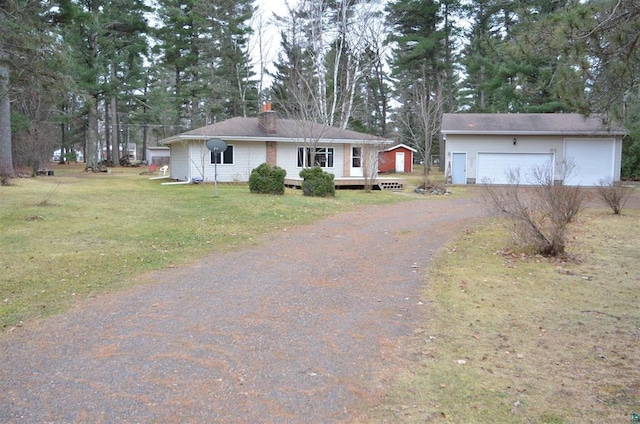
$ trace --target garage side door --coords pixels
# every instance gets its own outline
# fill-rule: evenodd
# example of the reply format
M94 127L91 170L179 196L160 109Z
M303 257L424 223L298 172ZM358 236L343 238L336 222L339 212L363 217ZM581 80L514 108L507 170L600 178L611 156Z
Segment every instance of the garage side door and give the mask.
M477 183L482 184L508 184L513 182L509 180L509 170L519 170L520 176L519 184L530 185L539 183L534 177L533 170L537 168L544 170L553 163L553 153L478 153L477 168Z
M599 185L600 180L613 179L614 175L613 165L614 161L614 139L569 139L565 141L565 157L567 161L571 160L575 166L574 172L565 179L565 184L570 185L593 186Z

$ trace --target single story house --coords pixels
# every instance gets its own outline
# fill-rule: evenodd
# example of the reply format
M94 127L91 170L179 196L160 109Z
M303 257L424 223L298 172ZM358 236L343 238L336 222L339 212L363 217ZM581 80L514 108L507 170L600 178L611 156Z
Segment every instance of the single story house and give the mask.
M151 165L155 165L159 167L170 164L170 148L166 146L146 146L146 153L145 157L148 164Z
M569 185L596 186L601 180L620 181L622 139L627 132L624 127L614 124L607 125L600 116L586 117L580 114L561 113L537 114L491 114L457 113L443 115L442 134L445 140L445 176L451 184L509 184L508 172L518 170L521 184L537 184L533 169L549 169L555 182ZM572 164L574 169L565 175L565 164Z
M267 104L257 117L236 117L160 140L160 144L169 147L171 159L170 178L181 181L198 181L213 182L217 171L217 182L247 182L253 169L265 162L272 166L278 166L286 170L288 178L299 178L299 173L303 168L317 165L334 175L336 180L340 178L358 178L371 177L368 172L376 173L375 166L367 166L373 156L376 161L378 151L393 142L375 136L306 121L287 119L278 119L276 113ZM223 153L213 153L206 147L206 141L213 138L226 142L227 148Z
M378 171L382 173L386 172L405 173L409 173L413 172L413 154L417 152L417 150L404 144L399 144L394 146L390 147L379 153Z

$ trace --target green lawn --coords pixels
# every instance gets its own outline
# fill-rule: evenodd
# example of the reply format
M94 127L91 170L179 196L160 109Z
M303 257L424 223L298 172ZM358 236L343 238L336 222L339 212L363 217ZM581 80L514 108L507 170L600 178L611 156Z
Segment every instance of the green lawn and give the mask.
M145 168L115 168L111 173L87 174L78 166L53 166L55 176L13 180L14 186L0 187L0 266L3 270L0 280L0 327L7 328L37 317L50 315L67 309L78 299L100 292L115 290L134 284L132 277L149 270L180 265L200 258L212 251L222 251L261 242L261 235L295 225L305 224L341 211L350 210L360 204L397 202L407 198L388 192L338 191L335 198L313 198L302 196L301 190L288 190L282 197L250 194L247 184L231 185L219 184L216 198L212 184L196 185L162 186L162 180L149 181L149 175L139 175Z
M468 231L439 255L426 274L423 302L428 305L422 324L401 345L399 356L400 369L395 370L385 397L359 414L360 422L569 423L631 422L631 413L640 412L640 289L640 240L637 236L639 209L625 209L620 217L605 209L587 209L570 231L567 260L555 260L506 252L509 236L499 219ZM403 194L339 190L333 199L304 198L299 190L288 190L284 196L250 195L247 185L221 185L215 198L212 185L164 186L133 169L116 169L110 174L87 174L77 167L55 167L55 177L17 179L12 187L0 187L0 267L0 324L4 330L36 318L64 311L80 299L101 292L123 289L135 283L134 277L150 270L186 264L209 253L260 243L264 234L313 221L363 204L396 202L413 197L410 186ZM455 195L465 195L465 189L455 188Z

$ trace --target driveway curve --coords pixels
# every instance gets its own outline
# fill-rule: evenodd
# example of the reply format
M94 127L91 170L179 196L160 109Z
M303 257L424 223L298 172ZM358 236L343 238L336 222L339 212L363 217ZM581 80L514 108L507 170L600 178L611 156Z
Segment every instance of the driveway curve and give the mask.
M442 246L484 214L474 198L449 198L414 201L382 206L364 206L308 226L295 227L266 237L260 246L208 257L191 266L154 272L148 282L125 291L89 299L70 312L31 324L0 338L0 422L16 423L71 422L103 423L172 422L330 423L354 421L356 411L384 394L387 380L397 365L393 356L399 340L416 329L427 305L420 298L426 267Z

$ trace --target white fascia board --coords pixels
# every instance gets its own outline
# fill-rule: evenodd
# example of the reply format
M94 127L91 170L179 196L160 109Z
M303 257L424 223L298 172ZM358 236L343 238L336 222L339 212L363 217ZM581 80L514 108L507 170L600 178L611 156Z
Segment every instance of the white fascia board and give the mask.
M594 136L607 136L609 137L618 135L618 136L627 134L623 132L609 132L601 131L597 132L555 131L480 131L458 130L446 130L441 131L443 135L518 135L522 136L527 135L536 135L559 136L583 136L587 137Z
M407 149L415 153L417 153L417 150L405 144L402 143L397 145L389 147L390 148L385 149L385 151L390 151L402 147Z
M173 144L178 142L201 141L211 138L219 138L225 141L238 141L261 142L269 141L272 142L295 143L297 144L305 142L303 137L297 138L271 137L253 137L231 136L214 136L192 135L186 136L176 136L168 138L160 142L161 144L166 145ZM379 144L391 144L393 140L369 140L347 139L319 139L316 143L333 144L370 144L374 145Z
M376 140L370 140L348 139L319 139L317 143L338 144L362 144L375 145L390 144L394 141L390 140L382 140L384 139ZM295 141L294 139L290 141Z

